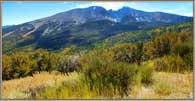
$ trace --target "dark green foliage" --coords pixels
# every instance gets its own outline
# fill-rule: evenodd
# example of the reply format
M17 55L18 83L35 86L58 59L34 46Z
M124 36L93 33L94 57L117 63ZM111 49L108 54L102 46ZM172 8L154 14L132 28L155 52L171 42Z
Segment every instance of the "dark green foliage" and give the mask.
M143 42L138 43L136 45L136 50L137 48L136 53L136 61L138 64L139 65L140 65L144 58L144 49Z
M193 70L193 53L192 52L187 54L183 57L184 62L189 66L190 66L190 70Z
M78 67L77 69L78 65L78 55L72 55L72 52L70 48L65 48L60 55L62 55L58 57L60 57L58 62L59 64L58 71L60 71L60 72L68 74L70 72L77 71Z
M115 55L114 54L114 59L118 61L131 63L136 62L136 57L135 59L136 55L136 46L133 44L124 44L122 45L117 45L113 47L113 51Z
M193 45L191 41L190 43L186 41L185 42L181 43L183 42L177 42L175 45L174 50L174 54L177 55L179 55L182 59L184 63L185 61L186 66L188 66L188 69L186 70L193 70Z
M177 34L173 32L174 33L163 33L162 35L158 36L149 42L147 44L146 50L150 56L150 57L155 58L155 57L159 57L170 54L172 50L172 48L177 41Z
M3 55L2 58L2 78L3 80L7 80L13 78L12 76L13 70L12 71L12 66L11 63L12 65L11 61L12 62L10 57L6 55Z
M117 45L112 48L112 49L114 53L114 59L118 61L132 63L136 62L139 66L141 63L142 60L143 62L144 56L143 44L141 41L140 43L134 44L127 44Z
M26 54L22 52L18 52L18 53L12 56L12 64L13 74L12 74L14 78L23 77L30 75L32 75L32 68L35 68L37 66L36 61L31 58L30 55Z
M175 47L174 48L174 53L177 54L182 57L185 57L185 55L193 52L193 47L191 43L183 42L184 43L179 42L181 43L176 43Z
M34 53L36 54L33 54L34 59L37 61L37 65L38 65L36 69L34 70L39 71L46 71L51 72L52 70L56 70L58 67L58 57L53 53L48 52L43 50L39 50Z

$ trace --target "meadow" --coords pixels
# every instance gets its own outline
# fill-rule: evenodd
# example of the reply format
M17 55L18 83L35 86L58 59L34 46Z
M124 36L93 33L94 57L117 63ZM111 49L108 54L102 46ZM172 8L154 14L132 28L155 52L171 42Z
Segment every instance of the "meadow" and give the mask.
M50 74L47 72L43 72L35 74L31 78L31 76L23 78L6 81L3 82L2 90L3 94L3 99L30 99L34 98L39 99L107 99L107 96L98 96L97 92L92 91L88 90L85 84L79 83L80 84L74 83L80 81L80 76L82 76L77 73L72 73L68 76L62 74L58 72L53 72ZM177 73L155 72L154 72L153 76L154 82L150 85L149 86L143 85L138 86L138 85L133 86L132 89L131 93L129 93L129 97L122 97L118 96L110 97L112 99L116 98L121 99L154 99L192 99L193 97L193 90L192 92L193 84L193 74L191 73L187 73L183 74ZM62 87L63 83L66 83L72 86L78 86L76 87L78 88L71 87L70 89L67 84L66 86L68 87ZM74 93L73 90L77 90ZM78 85L79 85L81 86L79 88Z

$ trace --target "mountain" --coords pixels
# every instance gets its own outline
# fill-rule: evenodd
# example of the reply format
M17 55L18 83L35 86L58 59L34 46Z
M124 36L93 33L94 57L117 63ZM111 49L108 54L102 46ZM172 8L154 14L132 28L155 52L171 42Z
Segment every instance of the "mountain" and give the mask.
M6 26L2 26L2 30L3 29L7 28L13 26L15 25L4 25Z
M146 12L138 10L128 7L124 7L120 9L115 11L111 10L108 10L108 11L102 7L96 6L90 6L92 7L85 8L81 8L75 9L65 12L59 13L50 17L48 17L40 20L47 22L63 23L64 22L72 22L75 24L82 24L88 22L103 20L107 20L115 22L125 22L123 21L130 22L151 22L172 23L170 24L181 22L190 21L188 20L193 18L189 17L188 17L172 14L160 12Z
M160 12L146 12L138 10L128 7L124 7L116 11L109 10L109 12L112 16L113 17L118 21L125 22L144 22L159 23L159 22L164 23L172 23L170 24L181 22L189 21L190 17L181 16L173 14L166 13Z
M32 46L34 48L42 48L52 50L56 50L74 45L80 47L84 46L85 48L93 46L93 44L100 41L112 36L116 35L120 33L132 31L149 29L164 25L168 25L175 24L183 22L191 21L193 17L188 17L179 15L171 14L160 12L146 12L138 10L128 7L124 7L118 10L112 11L114 10L107 10L102 7L96 6L92 6L87 8L79 8L56 14L52 16L25 23L18 25L14 25L3 29L3 52L11 50L15 48L20 48L28 46Z

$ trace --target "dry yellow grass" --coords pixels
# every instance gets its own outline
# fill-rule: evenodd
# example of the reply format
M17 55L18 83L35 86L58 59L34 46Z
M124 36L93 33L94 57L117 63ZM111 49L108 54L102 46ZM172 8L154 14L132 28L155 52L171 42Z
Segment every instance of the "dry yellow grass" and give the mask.
M62 83L63 82L69 80L73 80L78 78L78 74L77 73L73 73L69 74L69 76L61 74L57 72L53 72L50 74L47 72L40 72L42 73L37 73L32 76L27 77L23 78L16 79L5 81L3 81L2 92L2 98L5 99L15 99L28 98L28 95L24 92L30 89L32 89L43 86L56 86L56 87Z
M130 96L130 98L135 99L187 99L192 98L193 92L192 94L193 86L193 73L187 73L183 74L175 73L155 72L153 76L154 81L151 85L147 86L143 86L143 85L138 86L136 85L132 90ZM39 73L32 76L33 77L28 77L17 79L5 81L3 81L2 97L5 99L14 99L29 98L29 96L24 92L27 90L43 86L48 86L57 87L61 85L63 81L68 81L72 82L79 79L80 75L77 74L79 73L72 73L68 76L66 75L62 75L59 73L52 73L50 74L46 72L41 72L39 75ZM86 98L88 98L87 96L86 94Z
M193 97L193 73L184 73L186 74L175 73L157 72L155 72L153 77L154 79L154 81L152 85L148 86L143 86L139 87L135 86L132 93L132 97L138 99L192 99Z

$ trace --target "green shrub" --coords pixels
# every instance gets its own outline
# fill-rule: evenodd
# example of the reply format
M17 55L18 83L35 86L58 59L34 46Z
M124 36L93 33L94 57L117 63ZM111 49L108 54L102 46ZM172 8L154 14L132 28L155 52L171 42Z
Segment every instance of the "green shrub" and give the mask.
M117 62L113 61L112 57L113 55L112 53L107 51L107 50L100 50L96 51L95 51L85 56L80 58L81 66L82 66L86 81L89 82L91 91L92 90L97 90L101 96L101 94L104 94L105 89L109 89L110 91L113 87L115 93L118 90L122 97L124 94L127 95L127 93L130 87L129 85L131 85L135 78L138 70L137 71L137 66L135 65L122 62Z
M148 62L139 67L137 68L141 68L139 70L141 73L141 81L142 83L147 85L151 83L152 83L153 79L152 77L153 75L154 68L151 62Z
M180 72L182 73L186 71L189 71L191 67L186 64L183 59L179 56L174 55L172 56L165 56L162 58L155 60L155 69L158 71L174 72Z
M58 64L58 58L56 54L43 50L39 50L37 51L33 54L33 59L36 60L37 64L37 67L33 70L36 71L46 71L51 72L53 70L57 70L59 62Z
M184 62L191 68L188 69L193 70L193 52L186 54L183 58Z
M136 44L123 44L117 45L111 48L111 49L114 53L114 59L117 61L124 62L133 63L137 63L139 66L144 59L144 52L143 47L144 49L143 43L138 43Z
M13 72L12 65L12 61L10 57L6 55L3 55L2 58L2 78L3 80L7 80L13 78L13 74L12 76Z
M184 43L180 42L177 42L174 47L174 52L175 54L181 56L179 57L184 57L186 54L193 53L193 45L191 43L183 42Z
M18 53L12 56L12 64L13 74L12 74L14 78L23 77L30 75L32 75L32 69L36 67L37 66L36 61L31 58L30 55L26 54L22 52L18 52Z
M188 42L177 42L173 48L173 50L175 54L180 56L188 66L193 67L193 44L192 44Z
M64 56L60 57L58 63L59 63L58 70L59 71L62 73L66 73L67 74L74 71L78 71L78 60L79 56L75 55L62 55Z

